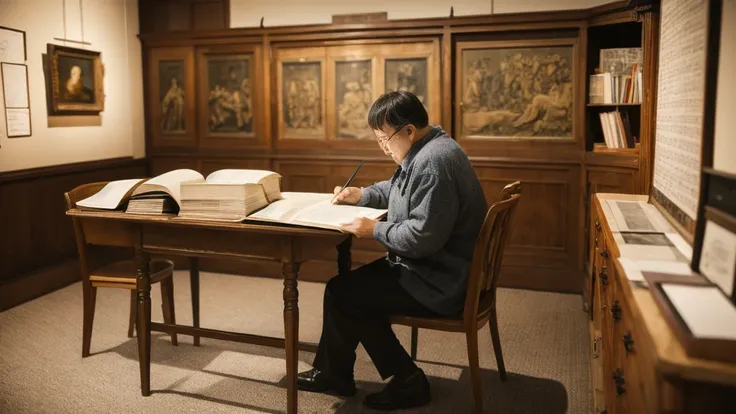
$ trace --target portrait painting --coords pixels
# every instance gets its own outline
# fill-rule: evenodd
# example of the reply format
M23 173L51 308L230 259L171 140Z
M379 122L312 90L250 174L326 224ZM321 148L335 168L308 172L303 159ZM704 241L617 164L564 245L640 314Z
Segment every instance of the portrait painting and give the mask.
M54 114L78 114L100 113L104 108L103 69L101 61L101 54L97 52L48 44L47 49L50 73L50 112Z
M311 138L324 136L325 117L323 113L322 100L323 95L322 86L322 62L305 62L299 61L297 62L284 62L282 66L282 104L281 113L284 130L284 136L290 138Z
M163 60L159 62L159 103L161 110L160 131L168 133L182 133L186 131L185 115L184 64L184 60Z
M385 64L385 91L405 91L410 92L417 96L422 103L427 107L427 79L428 63L427 58L401 58L397 59L386 59Z
M465 138L508 139L550 139L571 138L573 133L573 46L553 46L548 47L487 48L463 50L458 76L460 76L458 95L460 103L460 135Z
M252 56L247 54L239 55L209 55L207 62L208 106L208 127L210 132L249 135L253 134L253 104L251 79L252 69Z
M373 139L373 134L368 126L367 119L368 111L373 101L372 80L372 70L371 59L361 61L339 61L335 63L335 92L336 114L336 137L341 138L364 139Z

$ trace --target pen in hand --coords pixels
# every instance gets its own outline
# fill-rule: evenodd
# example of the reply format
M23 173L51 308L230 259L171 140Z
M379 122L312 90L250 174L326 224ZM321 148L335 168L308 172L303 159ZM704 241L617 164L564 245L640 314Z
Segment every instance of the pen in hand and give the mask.
M362 165L363 165L364 161L361 161L354 172L351 176L342 187L340 191L334 195L331 201L332 204L335 204L337 196L343 192L351 183L357 174Z

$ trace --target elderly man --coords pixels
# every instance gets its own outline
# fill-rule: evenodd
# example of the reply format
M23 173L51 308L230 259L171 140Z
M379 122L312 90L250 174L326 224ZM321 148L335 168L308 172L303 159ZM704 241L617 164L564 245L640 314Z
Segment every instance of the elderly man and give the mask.
M387 410L423 406L431 401L429 383L423 371L416 365L397 339L389 323L390 315L433 316L457 316L462 313L474 244L488 208L480 183L464 151L441 127L429 125L427 112L418 98L407 91L385 93L370 108L368 120L382 150L400 166L390 179L366 188L335 188L338 203L389 209L385 222L360 217L342 228L360 238L374 238L388 249L388 256L329 280L324 295L323 330L312 370L298 374L299 389L317 392L329 392L351 397L356 392L353 373L357 344L362 344L383 379L393 377L381 392L368 395L363 402L370 408Z

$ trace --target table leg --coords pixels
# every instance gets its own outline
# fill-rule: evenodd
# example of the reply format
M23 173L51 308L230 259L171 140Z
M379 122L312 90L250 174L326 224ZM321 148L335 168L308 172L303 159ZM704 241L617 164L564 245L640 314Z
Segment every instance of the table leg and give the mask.
M143 396L150 396L150 325L151 321L150 282L150 254L137 248L135 253L137 266L137 292L138 300L137 321L136 325L137 333L138 353L141 381L141 392Z
M297 280L300 263L282 262L282 272L284 279L284 288L283 292L284 306L285 343L286 359L287 383L287 413L297 413L297 387L296 380L298 361L299 314L298 303L298 291Z
M345 274L350 272L352 265L351 250L352 240L352 236L348 236L344 241L337 245L338 256L337 259L338 270L338 274Z
M197 328L200 326L199 323L199 257L189 257L190 275L190 285L192 306L193 326ZM193 338L194 346L200 346L200 336L194 336Z

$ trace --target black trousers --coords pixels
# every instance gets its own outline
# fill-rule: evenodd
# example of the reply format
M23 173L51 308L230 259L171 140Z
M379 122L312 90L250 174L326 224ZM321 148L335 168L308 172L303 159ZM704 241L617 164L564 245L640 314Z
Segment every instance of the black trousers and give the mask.
M399 283L399 266L391 267L386 259L382 258L345 274L336 276L328 282L324 293L322 333L313 366L333 378L346 381L352 381L357 345L361 343L376 367L380 376L384 379L414 368L414 363L393 332L388 319L390 315L425 316L437 316L434 312L426 308L412 297Z

